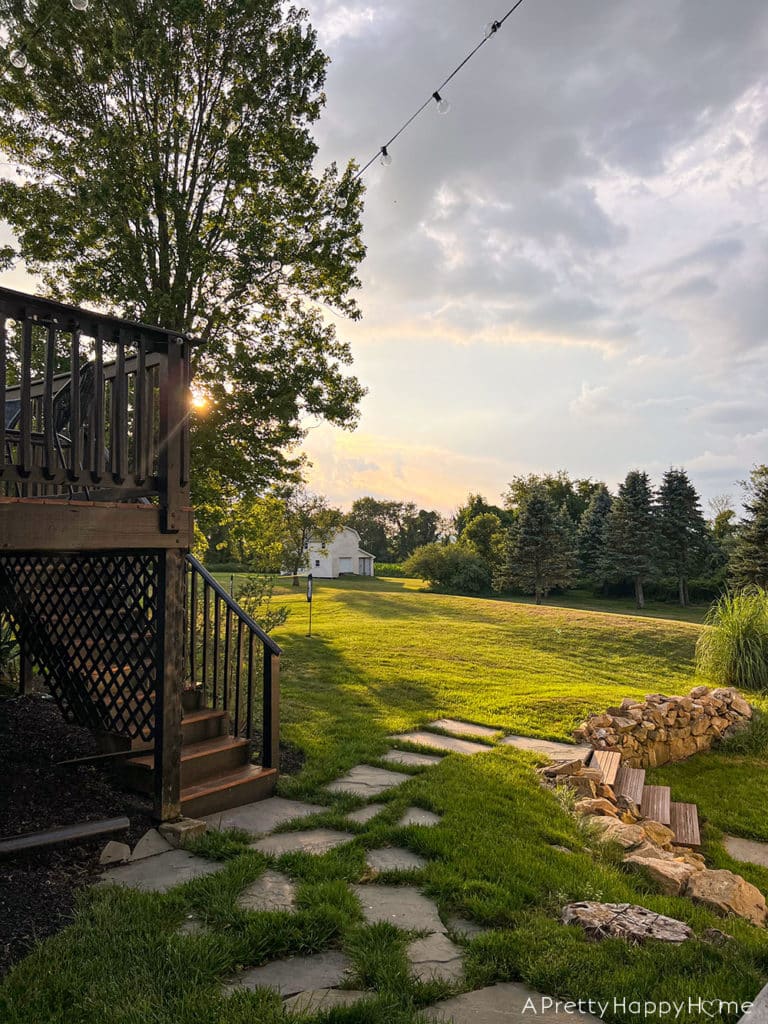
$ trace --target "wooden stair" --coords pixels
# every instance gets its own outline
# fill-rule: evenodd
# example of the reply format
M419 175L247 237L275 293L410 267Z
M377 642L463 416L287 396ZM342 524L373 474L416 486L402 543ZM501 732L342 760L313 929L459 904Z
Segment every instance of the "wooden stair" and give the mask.
M187 690L183 698L181 769L181 811L187 817L198 817L266 798L273 793L277 780L277 771L250 764L250 741L229 735L229 717L226 712L200 707L200 692ZM129 786L141 792L152 793L154 784L154 755L143 754L138 749L137 756L126 760L121 769L124 780Z
M645 785L646 771L641 768L633 768L626 764L622 764L620 752L614 751L595 750L586 764L591 767L600 769L603 774L603 782L613 787L617 796L622 796L639 806L642 817L654 820L669 827L674 833L673 844L682 846L697 847L701 845L701 840L697 806L689 803L672 802L670 787L663 786Z

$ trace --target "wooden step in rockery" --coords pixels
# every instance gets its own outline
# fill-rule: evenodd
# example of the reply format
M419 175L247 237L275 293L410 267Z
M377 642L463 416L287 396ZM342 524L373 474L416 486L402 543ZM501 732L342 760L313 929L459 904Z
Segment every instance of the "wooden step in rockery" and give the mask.
M622 765L617 775L615 790L617 796L622 796L639 806L641 806L646 774L645 770L633 768L628 765Z
M621 755L619 751L599 750L595 750L592 755L588 763L588 767L600 769L603 775L603 781L606 785L613 786L615 782L621 763Z
M697 847L701 845L701 841L697 807L690 803L672 802L670 806L670 826L674 834L673 844Z
M647 785L643 787L641 806L641 817L656 821L669 827L671 818L671 792L669 787L663 786Z

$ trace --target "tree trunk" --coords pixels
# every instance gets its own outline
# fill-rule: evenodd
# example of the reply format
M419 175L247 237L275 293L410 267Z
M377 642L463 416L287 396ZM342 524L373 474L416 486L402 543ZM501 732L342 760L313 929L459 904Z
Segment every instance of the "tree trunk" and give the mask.
M538 585L535 589L535 602L538 606L542 604L542 592Z
M684 578L680 577L678 581L679 587L679 602L681 607L687 607L687 591L686 582Z
M644 596L643 583L641 577L637 576L635 579L635 596L637 609L643 609L645 605L645 600Z
M295 570L293 577L292 585L295 587L299 587L299 577L297 572Z

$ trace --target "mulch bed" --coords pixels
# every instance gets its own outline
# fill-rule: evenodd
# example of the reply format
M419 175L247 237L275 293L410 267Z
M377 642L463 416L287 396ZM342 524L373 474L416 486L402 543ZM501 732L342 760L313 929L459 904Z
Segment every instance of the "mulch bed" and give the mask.
M98 753L91 732L66 723L53 701L36 695L0 701L0 837L125 815L131 821L130 831L113 836L132 845L151 827L151 803L147 798L119 790L105 770L92 767L57 768L54 762ZM0 859L0 976L38 940L58 931L71 920L77 891L93 882L100 869L97 860L109 836L83 843L68 844Z

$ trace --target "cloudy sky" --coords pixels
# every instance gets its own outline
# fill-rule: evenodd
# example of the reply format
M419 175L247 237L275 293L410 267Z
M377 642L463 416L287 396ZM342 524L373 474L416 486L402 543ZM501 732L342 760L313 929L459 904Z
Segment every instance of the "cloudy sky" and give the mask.
M360 494L405 498L449 512L471 488L496 499L513 473L563 469L617 483L631 467L646 467L657 479L670 464L686 465L703 495L734 494L752 464L768 460L768 6L764 0L528 0L445 91L453 109L444 117L430 107L392 149L393 166L368 173L361 324L337 324L354 349L357 372L369 389L356 433L316 426L308 436L312 486L344 505ZM481 36L484 23L506 12L505 0L345 0L311 0L306 4L329 57L328 104L317 132L323 160L368 159Z

